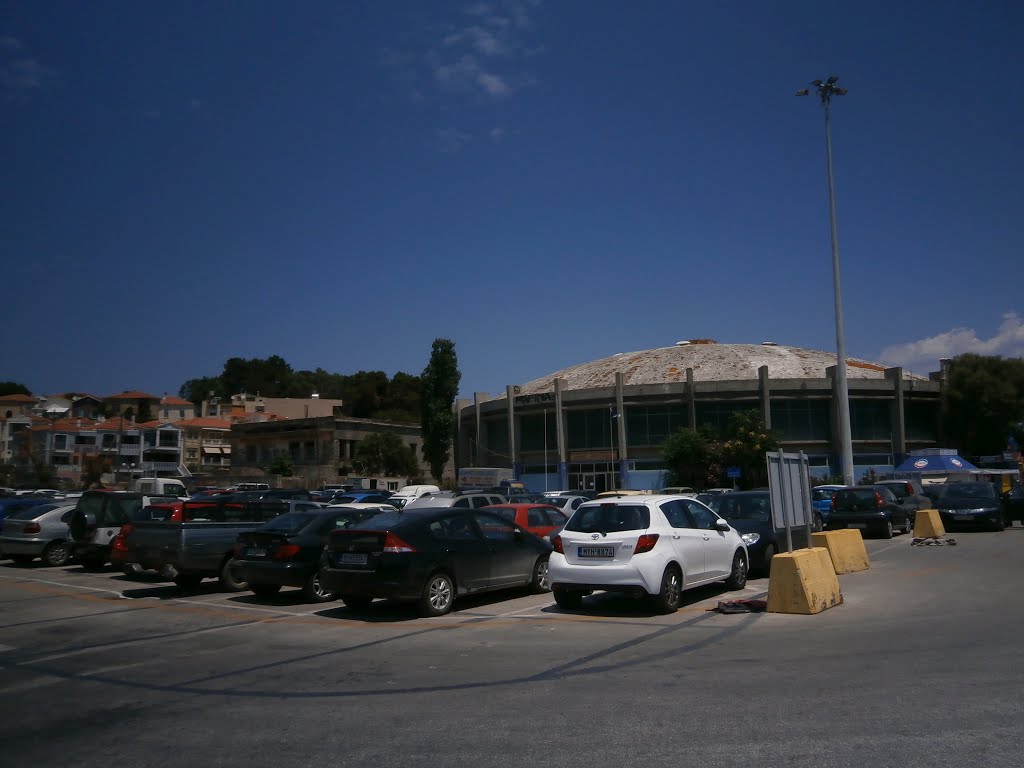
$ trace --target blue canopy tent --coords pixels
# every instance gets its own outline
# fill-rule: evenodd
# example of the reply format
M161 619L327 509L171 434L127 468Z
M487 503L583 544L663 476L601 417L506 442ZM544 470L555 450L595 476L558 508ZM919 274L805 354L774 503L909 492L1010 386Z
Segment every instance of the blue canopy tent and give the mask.
M963 473L979 470L976 466L959 456L955 450L941 449L934 451L913 451L910 456L893 471L897 473L938 474L946 475L957 473Z

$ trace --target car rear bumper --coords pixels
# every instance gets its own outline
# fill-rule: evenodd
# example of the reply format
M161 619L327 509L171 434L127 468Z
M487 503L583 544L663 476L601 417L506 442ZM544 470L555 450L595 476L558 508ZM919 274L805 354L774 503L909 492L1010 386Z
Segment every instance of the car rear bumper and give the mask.
M830 528L865 528L869 529L884 528L891 519L889 515L883 512L859 513L838 513L833 511L830 516L828 524Z
M38 556L49 542L48 540L6 537L0 537L0 552L6 555L29 555Z
M341 596L349 595L353 596L386 599L414 600L420 597L426 577L425 573L409 569L396 570L390 569L379 569L375 571L364 571L322 567L320 574L320 581L323 587Z
M250 584L291 586L292 587L302 587L313 573L319 568L319 563L297 563L266 561L242 561L236 561L236 568L242 579Z
M553 552L549 559L548 570L549 583L552 589L558 588L576 590L596 590L626 592L635 592L640 589L649 594L658 594L661 587L661 570L654 568L640 569L631 564L599 565L578 565L568 563L563 555ZM657 570L656 576L648 576L648 570L652 575Z
M1007 519L1002 510L988 510L977 512L958 510L940 510L939 514L944 527L996 526Z

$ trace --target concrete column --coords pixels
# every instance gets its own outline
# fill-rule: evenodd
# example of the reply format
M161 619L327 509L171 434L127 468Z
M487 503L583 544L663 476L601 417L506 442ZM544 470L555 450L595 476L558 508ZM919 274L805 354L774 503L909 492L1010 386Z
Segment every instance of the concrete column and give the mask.
M688 406L689 416L689 428L695 430L696 426L695 392L693 370L692 368L686 368L686 388L689 398Z
M486 440L485 429L485 425L482 418L481 407L483 403L489 400L489 394L477 391L474 395L476 443L475 452L475 466L485 466L485 456L484 458Z
M464 417L464 413L472 403L468 398L458 398L455 403L456 433L455 454L454 458L456 470L468 464L468 459L472 454L471 447L468 443L468 437L464 430L472 427L468 413Z
M618 450L620 484L626 484L628 454L628 446L626 440L626 416L624 408L624 375L620 372L615 372L615 392L616 410L618 417L615 431L617 437L616 446Z
M825 369L825 374L830 383L831 395L829 399L830 441L830 474L837 476L844 476L844 469L841 464L842 449L839 438L840 431L839 427L838 386L837 366L830 366ZM852 441L852 424L851 426L851 443Z
M890 423L892 438L892 449L894 453L894 463L898 464L902 457L906 455L906 438L904 392L905 385L902 366L885 369L884 375L886 379L893 383L893 403L890 413Z
M510 385L506 387L506 400L508 431L509 440L508 451L511 463L514 470L514 477L519 480L520 474L518 464L518 454L516 444L514 393L513 387Z
M766 430L771 430L770 390L768 366L764 365L759 367L758 371L760 398L760 406L762 417Z
M566 432L563 399L564 379L555 379L554 384L557 441L559 484L561 489L568 489L568 464Z

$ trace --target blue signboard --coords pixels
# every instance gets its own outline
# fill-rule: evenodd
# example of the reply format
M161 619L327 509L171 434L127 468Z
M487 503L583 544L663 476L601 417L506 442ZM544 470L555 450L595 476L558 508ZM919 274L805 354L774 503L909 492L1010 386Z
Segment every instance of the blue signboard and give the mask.
M737 479L741 477L741 472L739 467L727 467L726 472L726 476L731 479Z

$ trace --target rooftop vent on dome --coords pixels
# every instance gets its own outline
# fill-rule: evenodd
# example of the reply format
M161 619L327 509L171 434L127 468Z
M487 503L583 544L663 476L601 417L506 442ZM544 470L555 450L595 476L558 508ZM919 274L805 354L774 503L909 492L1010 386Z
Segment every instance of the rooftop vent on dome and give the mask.
M675 346L684 346L689 345L692 343L690 341L686 340L676 341Z
M779 345L775 342L771 341L764 341L760 344L763 346L777 346Z

